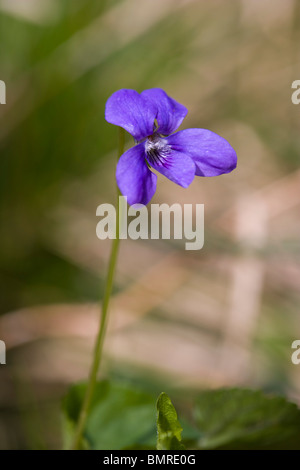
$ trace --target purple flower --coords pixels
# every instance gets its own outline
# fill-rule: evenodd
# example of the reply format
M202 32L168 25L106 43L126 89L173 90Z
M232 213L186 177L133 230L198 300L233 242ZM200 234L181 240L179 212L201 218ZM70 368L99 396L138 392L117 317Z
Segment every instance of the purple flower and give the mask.
M237 159L235 151L225 139L206 129L188 129L172 134L180 125L187 114L187 109L166 94L162 89L154 88L143 91L140 95L136 90L122 89L111 95L106 104L105 117L108 122L122 127L133 136L137 144L124 153L120 158L117 166L116 177L121 193L126 196L129 204L141 203L146 205L152 198L156 190L157 175L150 170L150 166L182 187L188 187L196 176L215 176L230 172L236 167Z

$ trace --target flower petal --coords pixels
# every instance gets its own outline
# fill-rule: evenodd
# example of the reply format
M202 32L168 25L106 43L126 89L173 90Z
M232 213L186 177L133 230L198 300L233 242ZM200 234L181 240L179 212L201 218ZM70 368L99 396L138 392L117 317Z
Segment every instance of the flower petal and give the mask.
M106 103L105 118L109 123L120 126L130 133L137 141L140 141L153 133L154 122L157 111L155 105L145 97L134 90L128 89L121 89L112 94Z
M180 125L187 114L188 110L184 106L177 102L166 94L163 89L157 88L153 88L144 91L140 94L147 99L156 106L157 110L156 118L159 128L158 126L157 132L164 135L168 135L175 131Z
M157 175L150 171L146 163L145 159L144 144L138 144L124 153L120 158L117 165L116 176L117 183L122 194L127 197L128 203L131 205L138 203L146 205L152 198L156 190Z
M181 186L185 188L189 186L193 180L195 175L195 164L191 158L183 153L171 150L167 155L160 158L155 161L147 156L148 161L153 168L165 176L172 181Z
M203 129L186 129L170 136L166 139L171 148L176 151L184 153L192 158L196 165L196 176L216 176L225 173L231 172L237 166L237 156L235 151L225 139L209 130Z

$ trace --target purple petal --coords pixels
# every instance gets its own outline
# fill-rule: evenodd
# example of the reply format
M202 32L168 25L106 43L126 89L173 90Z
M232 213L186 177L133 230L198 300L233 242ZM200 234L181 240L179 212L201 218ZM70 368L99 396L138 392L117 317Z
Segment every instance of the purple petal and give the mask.
M154 88L143 91L141 95L147 99L156 106L157 110L156 120L159 126L157 132L164 135L168 135L175 131L180 125L187 114L188 110L182 105L171 98L160 88Z
M150 171L146 163L145 159L144 144L140 144L131 148L122 155L119 160L117 165L116 176L117 183L122 194L127 197L128 203L131 205L138 203L146 205L152 198L156 190L157 175Z
M134 90L128 89L121 89L111 95L106 104L105 115L105 119L110 123L122 127L127 131L138 141L140 141L153 133L154 122L157 112L156 107L153 103L148 101L147 98L142 96Z
M237 166L237 156L235 151L226 140L213 132L205 129L186 129L170 136L166 139L171 148L176 151L184 153L192 158L196 165L196 176L216 176L225 173L231 172Z
M193 161L189 156L179 152L171 150L166 156L161 157L155 161L147 156L147 158L152 167L172 181L185 188L189 186L193 180L195 175L195 165Z

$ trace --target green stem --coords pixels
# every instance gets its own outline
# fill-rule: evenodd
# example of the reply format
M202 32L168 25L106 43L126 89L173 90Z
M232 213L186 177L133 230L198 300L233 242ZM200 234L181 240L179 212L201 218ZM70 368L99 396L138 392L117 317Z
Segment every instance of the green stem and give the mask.
M92 363L87 387L74 436L74 439L71 448L73 450L79 449L82 439L83 434L97 379L97 375L101 362L104 342L108 321L108 309L112 290L120 240L119 237L119 218L120 214L119 199L119 190L118 192L118 197L116 215L116 237L113 241L109 262L105 288L102 306L101 319L95 345ZM123 129L119 127L119 135L118 158L124 153L125 134Z

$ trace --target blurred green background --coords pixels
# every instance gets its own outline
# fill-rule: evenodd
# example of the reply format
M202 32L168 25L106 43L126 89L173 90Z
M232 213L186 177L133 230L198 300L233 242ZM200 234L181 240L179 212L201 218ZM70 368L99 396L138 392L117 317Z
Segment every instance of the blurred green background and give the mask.
M148 390L172 392L182 410L189 409L189 394L202 387L245 385L283 394L300 404L300 366L291 364L291 341L300 338L299 309L300 266L299 241L300 169L299 106L291 104L292 82L300 77L300 4L298 0L165 1L152 0L0 0L0 77L7 85L7 105L0 105L0 277L1 281L0 338L7 344L7 364L0 366L0 448L37 448L61 446L60 401L71 382L86 378L97 322L97 303L102 291L110 243L96 239L96 207L103 202L114 203L117 129L104 121L104 105L111 93L121 88L145 89L159 86L190 110L182 126L208 128L228 139L238 153L238 167L232 174L214 178L197 178L186 191L160 176L154 202L205 203L205 247L199 252L185 252L183 243L174 240L124 241L121 249L102 376L136 384ZM181 388L188 390L182 399Z

